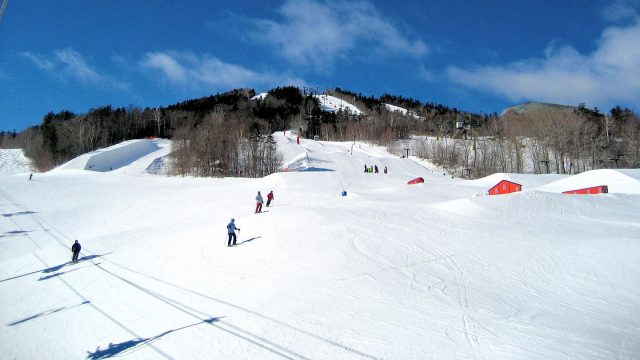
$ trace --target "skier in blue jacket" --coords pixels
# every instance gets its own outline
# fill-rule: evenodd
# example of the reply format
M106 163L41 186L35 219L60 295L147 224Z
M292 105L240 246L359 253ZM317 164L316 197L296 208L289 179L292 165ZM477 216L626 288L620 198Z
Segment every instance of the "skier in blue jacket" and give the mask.
M227 226L228 232L228 247L229 247L236 244L237 236L236 238L235 230L241 231L239 227L238 229L235 224L235 220L233 217L230 222Z

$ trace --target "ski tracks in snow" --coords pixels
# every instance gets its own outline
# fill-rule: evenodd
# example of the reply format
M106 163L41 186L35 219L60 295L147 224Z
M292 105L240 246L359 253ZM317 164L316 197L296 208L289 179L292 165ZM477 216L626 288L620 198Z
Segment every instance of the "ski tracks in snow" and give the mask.
M429 244L430 249L437 253L448 268L452 274L457 296L457 302L460 308L463 328L467 342L474 351L476 358L484 359L480 341L480 330L481 324L473 317L473 310L469 304L469 296L464 273L453 256L446 252L434 241L430 241ZM442 239L442 236L437 237Z
M199 321L191 325L178 328L178 330L202 323L206 323L215 329L247 343L277 358L306 360L312 358L288 347L290 342L284 345L271 340L243 326L237 325L224 316L218 317L205 310L200 310L197 306L189 305L184 301L178 301L173 296L165 294L171 287L184 296L185 293L215 305L217 312L224 313L225 308L234 312L239 311L258 321L277 326L293 334L289 337L305 336L320 342L327 346L336 348L353 357L368 359L379 359L379 358L336 341L294 326L272 317L219 298L169 282L117 263L102 257L102 263L96 263L94 259L85 260L94 264L107 277L103 280L92 279L92 283L113 283L114 279L132 289L144 293L150 301L156 301L162 306L169 306L173 311ZM87 350L88 357L110 354L122 355L148 347L161 357L167 359L173 359L173 357L158 347L162 344L156 342L162 337L177 330L176 329L163 332L154 337L144 338L124 322L90 300L70 282L57 275L56 278L93 309L135 339L117 344L110 344L103 349L98 345L93 353ZM4 191L0 190L0 195L8 200L40 228L56 243L66 249L73 239L45 222L42 218ZM114 267L161 284L164 290L153 290L109 268ZM45 266L49 267L48 263L34 252L34 256ZM43 248L35 240L31 239L38 251ZM83 252L96 256L100 256L83 247ZM23 229L18 222L11 220L22 232Z

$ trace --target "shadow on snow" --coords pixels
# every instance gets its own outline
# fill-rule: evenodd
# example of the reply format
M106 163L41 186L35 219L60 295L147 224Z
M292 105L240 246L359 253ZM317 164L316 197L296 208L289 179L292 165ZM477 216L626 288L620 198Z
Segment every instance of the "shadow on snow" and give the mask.
M11 213L5 213L1 215L4 217L10 217L23 215L36 214L36 212L32 211L23 211L19 212Z
M91 264L91 265L73 269L68 271L54 273L50 275L44 276L39 278L38 281L41 281L50 279L56 277L75 271L93 266L97 266L101 264L102 263L94 263L96 264Z
M42 273L47 274L54 273L66 266L72 264L71 262L67 262L48 268L31 272L16 276L0 280L0 283L19 278L38 273ZM90 255L81 257L78 261L85 261L111 254L110 252L105 254L97 255ZM44 280L42 277L38 280ZM46 275L45 278L49 278ZM57 275L53 275L52 277Z
M220 317L215 317L207 319L189 325L174 329L169 330L149 338L138 338L115 344L111 343L104 349L96 348L94 353L87 351L87 358L92 360L109 358L137 350L142 347L155 341L168 334L201 324L206 323L211 324L220 320Z
M13 326L18 325L31 320L49 315L62 311L70 309L86 304L90 303L90 301L86 300L79 304L67 307L61 307L59 308L46 311L40 313L11 323L7 324L9 326Z
M242 244L250 242L259 238L261 238L261 236L256 236L258 237L255 237L242 241L236 244L238 245L242 245Z

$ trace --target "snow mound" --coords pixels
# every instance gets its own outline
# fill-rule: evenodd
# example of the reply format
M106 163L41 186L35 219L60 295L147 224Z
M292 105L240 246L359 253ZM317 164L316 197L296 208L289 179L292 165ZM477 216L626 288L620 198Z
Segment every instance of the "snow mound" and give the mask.
M337 112L341 110L350 112L351 114L360 115L363 113L355 106L341 99L328 95L314 95L320 102L320 106L323 111L330 112Z
M551 192L561 192L603 185L608 185L608 193L635 194L640 194L640 169L627 169L621 170L604 169L589 171L568 177L541 187L537 190Z
M21 149L0 149L0 176L4 176L17 174L31 172L31 161L26 157Z
M171 150L171 141L164 139L139 139L126 141L109 147L91 152L77 157L53 170L53 171L70 170L85 170L101 172L118 171L128 174L149 172L147 169L152 173L162 167L157 164L154 166L151 165L158 159L168 155Z

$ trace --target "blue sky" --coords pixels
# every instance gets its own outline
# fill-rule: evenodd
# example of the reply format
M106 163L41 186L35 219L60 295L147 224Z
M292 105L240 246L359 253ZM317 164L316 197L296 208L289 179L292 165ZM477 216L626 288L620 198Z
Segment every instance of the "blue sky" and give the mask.
M0 20L0 130L20 130L39 123L46 112L67 109L79 113L102 105L154 107L243 87L255 88L259 92L281 85L317 86L321 89L339 87L375 97L386 93L435 102L474 112L500 112L504 107L526 101L542 101L574 105L583 102L607 111L616 104L640 110L640 0L486 1L441 0L433 1L333 1L315 0L279 1L77 0L10 0Z

